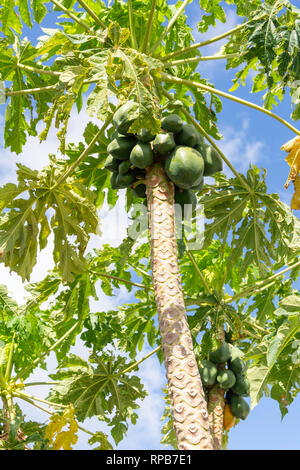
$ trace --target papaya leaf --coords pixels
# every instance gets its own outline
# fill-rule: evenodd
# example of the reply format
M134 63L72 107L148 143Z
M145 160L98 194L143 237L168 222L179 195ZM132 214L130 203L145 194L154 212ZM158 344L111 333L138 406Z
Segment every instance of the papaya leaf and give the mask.
M240 272L244 274L252 263L259 268L261 276L266 276L273 261L282 265L295 256L299 250L299 222L286 205L280 201L277 194L267 194L264 178L259 169L255 166L247 171L247 183L251 189L250 193L238 179L227 180L223 175L217 176L216 180L217 184L204 194L199 201L203 204L207 222L205 228L205 234L206 246L210 244L215 235L224 241L232 235L231 254L227 261L230 265L236 261L239 256L244 256Z
M92 449L94 450L113 450L113 448L109 441L108 442L108 437L105 433L98 431L88 440L89 445L100 444L96 447Z
M137 376L122 374L122 370L128 367L126 359L119 356L115 357L102 352L102 355L97 356L93 355L90 359L96 365L94 367L76 356L71 355L61 362L60 368L55 374L51 374L51 378L60 382L51 389L49 398L54 402L67 403L72 402L75 410L76 416L79 421L83 421L87 418L97 416L100 420L104 420L108 425L112 426L112 436L117 444L127 430L127 420L131 418L132 414L132 410L139 408L137 400L145 398L146 394ZM113 411L116 413L114 418L109 417Z
M264 105L268 110L277 104L277 99L282 100L286 87L290 88L291 97L293 93L294 83L299 76L300 52L299 43L300 25L299 18L300 10L288 0L280 0L267 3L255 2L250 2L251 8L247 23L244 28L230 39L224 49L226 53L239 52L238 58L228 59L227 68L236 67L246 63L233 80L235 84L232 90L237 88L238 82L243 83L251 69L259 72L253 83L252 92L261 91L268 86L268 91L264 97ZM292 119L297 119L296 105L292 114Z
M247 374L250 384L250 388L251 404L252 408L257 404L264 394L269 395L269 387L279 383L288 391L290 387L289 381L290 377L290 373L285 373L285 368L287 372L293 364L293 358L290 351L293 342L297 336L300 329L300 322L297 315L293 315L284 320L277 330L276 336L269 337L265 338L261 344L254 347L249 350L246 357L253 360L248 370Z
M18 185L8 185L9 192L4 199L5 203L0 221L0 244L4 253L2 259L4 263L19 274L23 280L28 279L37 259L38 245L43 248L46 244L45 235L50 235L50 226L54 234L54 259L60 269L65 280L71 280L74 274L81 271L85 265L83 255L89 239L89 233L96 233L98 219L93 202L95 196L77 181L70 179L53 190L51 189L59 175L51 165L39 173L19 164L18 165ZM50 207L55 210L50 217L47 212ZM48 224L48 216L50 220Z

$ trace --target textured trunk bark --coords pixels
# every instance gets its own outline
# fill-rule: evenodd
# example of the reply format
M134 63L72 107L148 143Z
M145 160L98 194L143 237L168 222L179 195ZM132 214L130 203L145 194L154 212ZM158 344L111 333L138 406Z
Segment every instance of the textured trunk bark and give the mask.
M214 385L209 392L208 397L208 408L210 427L211 432L213 440L215 450L222 450L222 442L224 427L224 412L225 404L224 391L219 385ZM223 326L218 328L217 334L218 338L221 342L225 341L225 332Z
M164 360L173 415L175 432L176 432L179 450L213 450L213 441L211 435L207 407L197 364L194 354L191 335L188 325L178 265L174 215L174 186L167 178L163 169L158 163L147 169L146 179L150 235L152 272Z
M224 409L225 405L224 394L224 390L219 387L218 385L214 385L210 391L209 390L208 408L210 427L211 433L213 438L214 446L214 450L221 450L222 448L223 429Z

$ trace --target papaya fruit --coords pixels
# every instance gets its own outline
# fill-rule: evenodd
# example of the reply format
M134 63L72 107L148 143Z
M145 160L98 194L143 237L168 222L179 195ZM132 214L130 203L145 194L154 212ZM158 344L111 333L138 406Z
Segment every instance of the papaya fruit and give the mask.
M121 161L121 162L118 168L118 173L121 174L125 174L129 172L131 164L130 160L124 160L126 161Z
M113 122L118 132L123 135L127 134L130 127L136 118L137 118L138 104L129 100L128 102L121 106L115 113L113 117Z
M153 149L158 153L161 155L164 155L168 153L174 149L176 144L175 143L174 138L172 133L159 133L161 134L157 134L153 142Z
M110 141L114 140L115 138L121 136L116 129L113 129L113 130L110 136Z
M229 345L225 342L223 342L221 346L215 350L214 351L210 351L209 356L209 360L218 364L224 363L227 362L230 357L230 350Z
M193 210L195 210L197 203L197 199L193 191L188 189L180 189L176 188L175 193L175 203L180 205L182 209L182 213L184 214L184 210L185 210L184 206L186 205L191 206L193 212Z
M151 147L149 143L146 143L138 142L133 148L130 154L130 160L131 164L140 169L143 169L149 166L153 163L153 155Z
M228 362L228 365L229 367L236 375L241 374L246 370L247 365L245 361L243 361L240 357L236 357L234 358L230 358Z
M181 118L176 114L170 114L166 116L161 120L161 128L168 132L177 133L181 131L183 127L183 122Z
M204 159L204 171L203 175L206 176L213 176L214 174L223 170L223 163L221 158L218 153L212 146L205 143L203 144L199 144L203 147L201 148L203 149L201 153Z
M118 175L117 173L112 173L110 180L111 188L115 190L120 188L117 183L117 179Z
M116 184L118 188L126 188L130 186L134 181L135 179L133 174L131 173L127 173L125 174L118 174L116 178Z
M223 369L219 371L216 379L221 388L223 388L225 390L229 389L233 387L236 381L236 378L234 373L229 369Z
M205 140L203 135L201 134L203 133L197 132L197 144L195 145L200 145L205 143ZM196 149L196 146L195 147Z
M176 145L194 147L199 143L199 134L195 128L192 124L184 124L181 131L179 133L175 134L175 139Z
M137 139L142 142L144 143L148 143L153 140L154 140L155 136L156 135L152 135L150 131L146 129L143 128L137 135Z
M135 188L131 188L132 195L138 198L146 198L146 185L144 184L138 184Z
M132 137L118 136L111 141L107 147L107 151L114 157L120 160L128 160L130 155L130 153L133 148L136 144L136 140L135 137Z
M233 387L232 386L232 390L236 395L243 396L249 396L250 392L250 385L248 379L243 375L237 375L236 377L236 381Z
M202 381L203 386L210 386L215 384L218 373L218 369L216 365L213 363L209 361L203 361L202 365L204 366L199 369L200 376Z
M240 396L236 395L232 395L230 403L232 413L236 418L244 420L246 419L250 411L250 408L248 404L245 399L244 399Z
M184 146L180 146L175 148L165 161L165 170L170 180L177 186L182 189L188 189L200 183L203 176L204 166L204 161L200 154L194 149Z
M114 173L118 173L119 163L120 165L120 160L116 159L111 155L109 154L106 159L104 164L104 168Z
M227 431L235 425L236 417L232 414L231 407L228 403L226 403L224 408L223 421L223 429Z
M204 179L203 177L199 180L198 181L196 185L191 187L191 190L196 191L201 191L203 188L204 183Z

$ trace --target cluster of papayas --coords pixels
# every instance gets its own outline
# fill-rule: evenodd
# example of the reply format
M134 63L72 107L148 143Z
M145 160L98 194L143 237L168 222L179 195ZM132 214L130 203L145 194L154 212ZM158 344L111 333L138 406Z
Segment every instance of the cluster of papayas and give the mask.
M249 396L250 388L246 375L246 371L247 363L233 353L228 343L224 341L218 348L209 352L208 359L201 362L201 366L199 370L203 386L207 394L211 387L217 384L226 392L225 397L224 422L224 429L227 430L235 424L235 418L245 420L250 412L250 408L244 397Z
M205 176L211 176L223 169L221 158L214 148L204 142L203 136L190 124L185 124L177 114L168 114L161 119L161 132L153 136L147 129L143 129L137 134L130 134L129 130L135 118L135 112L137 108L137 104L133 102L127 102L116 111L113 117L113 121L115 128L111 136L111 141L107 147L108 155L104 167L112 172L111 185L113 189L130 188L135 197L146 198L146 188L143 182L145 175L145 169L150 166L156 161L161 161L168 177L175 185L175 202L183 207L189 203L194 210L197 200L194 193L202 189Z

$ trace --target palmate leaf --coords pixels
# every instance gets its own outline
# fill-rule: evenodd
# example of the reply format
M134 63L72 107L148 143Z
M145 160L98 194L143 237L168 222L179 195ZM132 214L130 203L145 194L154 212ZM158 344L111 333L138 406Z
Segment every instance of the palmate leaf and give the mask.
M241 267L241 276L245 274L249 266L253 264L257 266L262 276L267 276L267 269L275 261L280 267L299 252L299 232L300 226L298 220L286 205L280 201L277 194L267 194L264 177L256 166L248 170L246 179L249 189L246 189L239 179L235 178L228 180L222 175L216 178L217 184L201 197L200 201L204 206L205 215L208 220L205 227L205 238L207 246L215 235L224 241L231 238L232 242L231 256L226 260L230 264L236 262L239 256L243 256L243 263Z
M122 97L122 101L126 101L132 96L138 105L136 113L136 118L128 131L135 133L144 128L149 129L152 134L157 134L160 130L160 106L155 94L156 88L151 72L159 73L161 66L160 61L148 57L136 51L127 48L123 50L119 48L115 54L115 57L122 61L122 67L120 71L124 88L119 92L119 96Z
M60 173L51 165L39 173L19 164L18 169L18 185L9 184L0 189L1 198L3 198L2 208L3 212L0 221L0 245L4 253L2 259L6 265L19 274L23 280L28 279L37 259L38 247L42 249L46 246L48 237L52 228L54 235L54 259L62 273L63 280L72 280L73 274L82 271L84 264L83 254L89 239L89 233L95 233L97 228L98 220L94 204L94 196L77 181L71 178L56 188L52 189ZM55 211L51 214L47 211L51 208Z
M297 90L297 81L300 69L300 23L299 19L300 10L288 0L276 0L265 3L259 2L251 13L244 29L230 39L225 48L225 53L236 52L240 53L237 57L228 60L227 68L236 67L246 63L236 75L231 91L235 90L240 83L244 84L245 79L251 69L256 71L256 76L253 83L252 92L257 92L269 88L263 98L265 108L270 109L277 104L277 98L281 101L286 87L290 87L292 101L295 106L291 118L298 119L297 104L293 98Z
M6 362L12 345L14 349L13 356L13 366L16 373L25 368L29 367L28 372L25 376L26 378L30 372L30 367L34 360L48 349L52 345L56 338L55 333L47 321L48 319L45 313L42 317L39 308L32 308L32 303L28 302L26 305L20 306L9 296L5 287L0 285L0 365L1 373L5 374ZM41 363L42 367L45 364Z
M299 333L300 327L299 316L294 313L288 314L274 334L267 337L258 345L251 348L246 357L251 360L251 364L248 370L247 376L250 382L250 392L252 409L257 404L264 394L269 395L271 386L271 396L278 401L283 415L286 413L286 405L290 404L294 397L293 390L299 386L300 374L300 364L295 359L293 344L295 339L299 339ZM278 314L282 314L281 310ZM280 389L281 393L277 393Z
M82 421L91 417L96 416L101 420L106 421L112 428L112 435L117 444L129 427L127 423L128 419L135 419L136 415L133 410L139 408L137 400L145 398L146 394L142 386L138 377L133 375L122 374L122 370L125 370L128 366L125 358L119 356L117 357L103 353L97 357L94 355L90 358L95 365L95 367L76 356L71 355L63 361L59 370L55 374L51 374L51 378L60 382L51 389L49 397L52 401L64 404L72 403L75 409L77 420ZM110 414L114 411L115 415L111 420Z
M40 75L30 70L30 67L42 68L36 65L35 59L38 54L37 49L31 45L26 37L22 41L16 36L12 49L5 40L0 46L0 78L9 82L8 92L15 92L29 88L42 88L57 83L57 78L50 75ZM55 92L46 92L42 100L37 95L34 103L32 97L25 95L16 95L10 96L7 104L5 126L4 131L5 145L18 154L20 153L28 135L37 136L36 124L47 112L49 108L49 103L55 96ZM22 66L29 67L29 69L23 70Z

